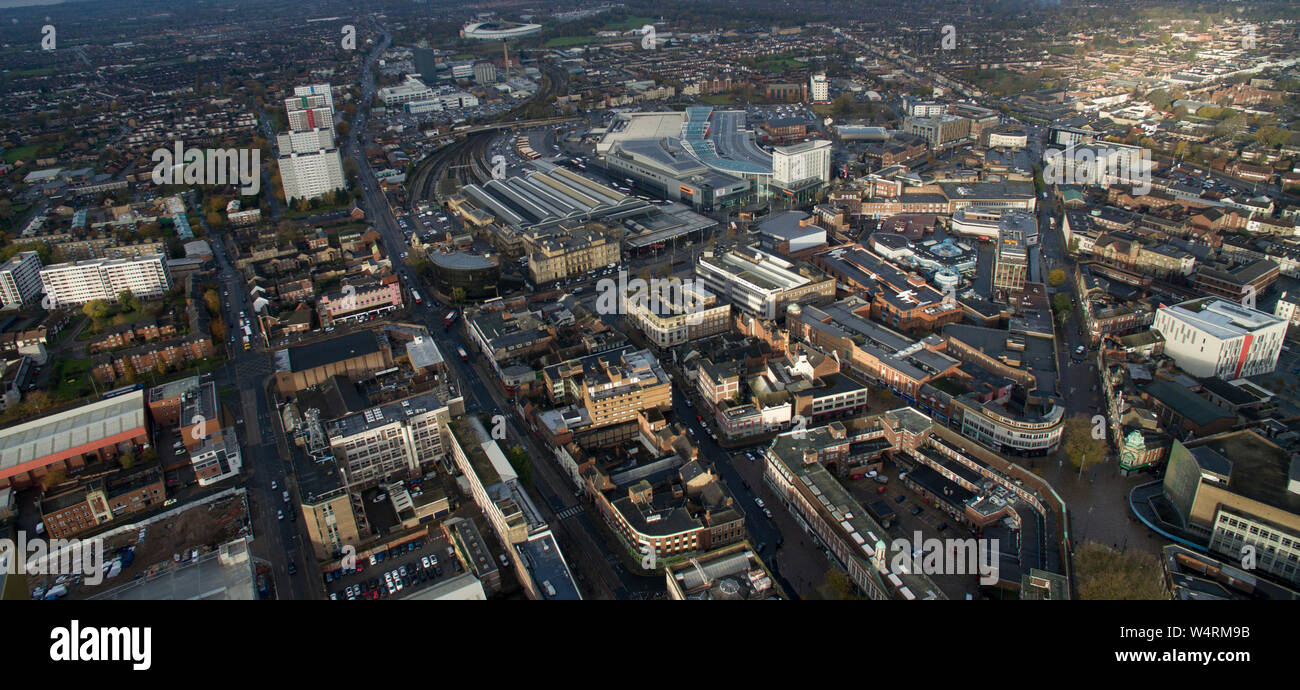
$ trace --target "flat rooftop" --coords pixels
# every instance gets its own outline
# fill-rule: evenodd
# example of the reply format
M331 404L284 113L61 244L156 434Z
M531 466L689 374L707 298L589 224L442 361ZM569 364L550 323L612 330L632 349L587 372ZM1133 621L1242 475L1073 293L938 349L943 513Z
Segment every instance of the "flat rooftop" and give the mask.
M1202 457L1194 453L1197 448L1208 448L1230 463L1228 490L1247 498L1300 516L1300 494L1288 491L1288 482L1300 480L1292 474L1300 470L1300 463L1293 463L1290 453L1249 430L1241 430L1217 435L1189 442L1185 444L1200 464ZM1221 472L1221 467L1214 470Z
M382 342L387 339L382 333L372 330L364 330L350 333L325 340L298 346L290 347L283 351L287 354L287 370L291 372L304 371L347 359L364 356L380 352Z
M1222 339L1233 338L1260 330L1283 322L1278 317L1219 298L1201 298L1160 309L1177 319Z

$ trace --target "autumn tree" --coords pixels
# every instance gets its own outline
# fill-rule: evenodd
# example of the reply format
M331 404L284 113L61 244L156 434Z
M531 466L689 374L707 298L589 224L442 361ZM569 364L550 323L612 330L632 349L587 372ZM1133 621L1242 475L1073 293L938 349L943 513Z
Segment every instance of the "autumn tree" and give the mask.
M1107 429L1104 420L1097 420L1097 424L1085 414L1077 414L1066 419L1064 425L1060 452L1069 460L1072 466L1078 468L1085 464L1088 468L1104 461L1109 449L1106 439Z
M204 292L203 297L209 313L215 315L221 313L221 297L215 289L209 289Z
M1049 284L1053 287L1057 287L1063 284L1066 279L1066 275L1063 269L1054 269L1049 272L1048 279Z
M1163 586L1162 571L1158 560L1154 555L1137 550L1121 552L1108 546L1093 542L1085 542L1075 550L1073 559L1079 595L1082 600L1162 600L1168 598Z

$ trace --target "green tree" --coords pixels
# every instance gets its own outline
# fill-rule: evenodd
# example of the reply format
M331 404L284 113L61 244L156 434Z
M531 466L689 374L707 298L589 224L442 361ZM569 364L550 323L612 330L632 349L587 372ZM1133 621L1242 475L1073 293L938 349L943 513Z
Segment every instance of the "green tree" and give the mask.
M531 457L527 451L523 446L516 444L510 448L507 454L507 458L511 466L518 475L521 482L526 485L531 485L532 479Z
M1054 269L1049 272L1048 279L1049 284L1054 287L1058 287L1064 283L1066 279L1066 275L1063 269Z
M453 302L459 303L463 302L467 298L467 294L464 288L458 286L453 288L452 293Z
M140 305L137 299L131 290L123 290L118 295L118 300L124 312L133 313L139 311Z
M1053 297L1052 304L1054 309L1057 313L1059 318L1064 319L1071 311L1073 307L1072 301L1070 295L1065 292L1058 292Z

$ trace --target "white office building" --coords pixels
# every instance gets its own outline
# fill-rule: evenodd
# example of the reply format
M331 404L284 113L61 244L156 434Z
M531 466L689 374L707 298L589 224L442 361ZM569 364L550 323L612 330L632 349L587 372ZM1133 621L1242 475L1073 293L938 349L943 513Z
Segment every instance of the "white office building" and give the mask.
M52 308L68 305L81 305L97 299L115 302L122 291L130 291L135 297L143 299L158 297L167 292L172 285L164 254L154 254L134 258L112 259L96 259L51 265L40 269L40 278Z
M380 99L387 106L399 105L404 103L427 100L434 97L434 91L413 75L407 75L404 82L396 86L382 88L378 90L377 94ZM472 77L472 67L469 73Z
M827 77L825 73L815 73L810 78L810 86L809 91L812 101L818 103L829 101L829 86Z
M707 291L730 303L743 312L768 320L784 316L789 304L827 301L835 297L835 280L809 265L796 263L752 247L718 252L707 250L698 258L695 271Z
M1275 369L1286 334L1287 323L1284 319L1216 297L1199 299L1161 308L1157 312L1152 328L1160 332L1165 340L1165 354L1173 358L1179 367L1195 377L1218 377L1229 380L1269 373Z
M42 285L39 273L42 266L36 251L19 252L0 267L0 305L0 309L7 310L20 309L35 300L42 292Z
M828 183L830 179L831 157L831 142L826 140L813 140L789 146L774 147L772 157L773 170L772 175L772 184L782 187L790 187L802 182L815 179L822 183Z

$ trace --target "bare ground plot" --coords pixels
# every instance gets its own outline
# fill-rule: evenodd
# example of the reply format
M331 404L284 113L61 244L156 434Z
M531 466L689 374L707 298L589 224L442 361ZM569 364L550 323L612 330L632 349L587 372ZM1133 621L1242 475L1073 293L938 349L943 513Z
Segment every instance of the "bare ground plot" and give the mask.
M116 534L105 541L104 552L106 561L112 560L119 549L128 546L136 546L135 557L131 566L123 568L119 575L111 579L106 579L97 586L81 585L71 588L66 598L77 599L87 598L127 583L139 576L147 577L177 565L176 555L187 561L196 548L200 555L218 549L220 544L236 539L246 534L247 509L243 494L238 493L212 502L197 505L169 518L148 524L140 528Z

